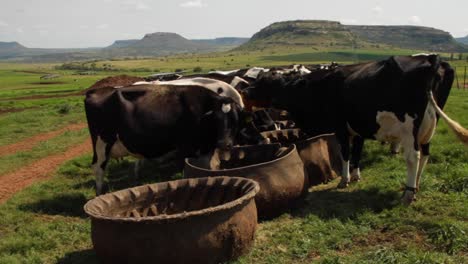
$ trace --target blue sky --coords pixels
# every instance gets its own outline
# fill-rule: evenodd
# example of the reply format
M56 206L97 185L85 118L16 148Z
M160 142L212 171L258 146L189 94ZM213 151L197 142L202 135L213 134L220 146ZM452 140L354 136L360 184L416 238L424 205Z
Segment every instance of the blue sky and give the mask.
M127 39L142 38L145 33L161 32L176 32L187 38L210 38L228 36L249 37L262 28L274 22L301 19L320 19L340 21L344 24L399 25L418 25L438 28L449 32L456 37L468 35L468 1L464 0L391 0L357 0L349 1L327 0L290 0L286 1L262 0L174 0L168 1L152 0L1 0L0 19L0 41L17 41L28 47L59 48L108 46L116 39Z

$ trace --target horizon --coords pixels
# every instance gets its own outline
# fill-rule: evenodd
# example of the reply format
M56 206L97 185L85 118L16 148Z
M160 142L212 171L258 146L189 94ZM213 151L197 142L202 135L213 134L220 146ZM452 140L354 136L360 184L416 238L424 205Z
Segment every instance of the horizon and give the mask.
M16 0L18 1L5 3L0 11L0 42L17 42L28 48L88 48L109 46L117 40L140 39L146 34L158 32L167 32L176 33L188 39L210 39L224 37L236 37L249 38L264 27L276 22L296 20L320 20L337 21L345 25L394 26L421 26L438 29L448 32L454 37L463 37L468 35L468 27L460 23L460 18L465 17L464 10L468 10L468 2L459 3L455 0L447 0L444 4L451 12L441 12L439 2L434 0L426 1L419 0L411 1L396 0L390 3L379 0L357 0L352 3L331 0L326 3L315 3L305 0L295 0L285 5L263 0L252 2L245 0L234 1L192 0L164 1L158 2L147 0L85 0L78 2L55 0L34 1L30 0ZM261 11L268 8L268 12Z

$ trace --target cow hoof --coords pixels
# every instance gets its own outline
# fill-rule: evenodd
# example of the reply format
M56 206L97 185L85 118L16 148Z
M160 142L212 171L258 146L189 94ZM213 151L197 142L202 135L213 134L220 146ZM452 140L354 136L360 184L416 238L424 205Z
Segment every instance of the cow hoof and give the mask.
M416 197L415 192L407 190L405 192L404 190L403 196L401 200L404 205L408 206L414 201L416 201Z
M95 191L96 189L96 196L102 195L107 193L109 190L109 188L107 184L103 184L101 188L99 189L96 185Z
M351 177L351 182L360 182L361 180L361 178L359 177Z
M348 187L349 186L349 182L345 181L341 181L338 185L337 187L340 189L343 189Z

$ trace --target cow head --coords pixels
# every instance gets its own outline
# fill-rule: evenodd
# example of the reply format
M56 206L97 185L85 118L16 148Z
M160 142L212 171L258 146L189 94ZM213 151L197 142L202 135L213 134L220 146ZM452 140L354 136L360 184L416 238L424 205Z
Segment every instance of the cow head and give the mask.
M273 71L260 74L257 80L249 87L243 90L243 95L250 100L255 101L254 106L261 107L271 107L272 101L275 97L279 95L281 91L285 86L286 82L282 75L274 71Z
M203 137L205 142L204 144L205 152L214 149L214 148L227 149L233 146L235 137L239 129L240 112L242 111L240 106L229 97L217 96L213 105L209 111L205 113L201 120L201 124L205 131Z
M246 111L242 111L240 114L239 127L239 132L236 138L236 143L240 145L252 145L265 144L269 143L269 140L265 138L261 135L261 130L256 127L255 122L255 117L254 113Z

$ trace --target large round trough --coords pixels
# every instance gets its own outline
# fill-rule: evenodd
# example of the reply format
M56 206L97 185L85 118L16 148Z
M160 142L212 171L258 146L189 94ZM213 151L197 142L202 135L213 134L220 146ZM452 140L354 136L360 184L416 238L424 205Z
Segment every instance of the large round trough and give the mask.
M197 159L189 158L185 160L184 176L188 178L199 177L223 175L249 178L258 182L260 186L260 190L255 199L258 211L259 218L269 218L282 213L287 209L307 192L309 184L304 170L304 166L298 154L294 145L283 147L279 144L268 144L264 145L248 146L235 147L228 151L216 151L209 163L201 159Z
M312 137L308 136L299 129L287 129L283 130L268 131L260 133L262 136L269 139L271 143L278 143L285 147L295 143L298 152L306 168L310 184L315 185L325 183L341 174L341 157L339 144L334 134L325 134Z
M257 224L257 212L254 197L259 190L258 183L248 179L235 177L208 177L210 178L186 179L140 186L100 196L88 202L84 207L85 212L91 217L92 239L95 251L101 262L106 263L219 263L234 259L248 251L252 245Z

